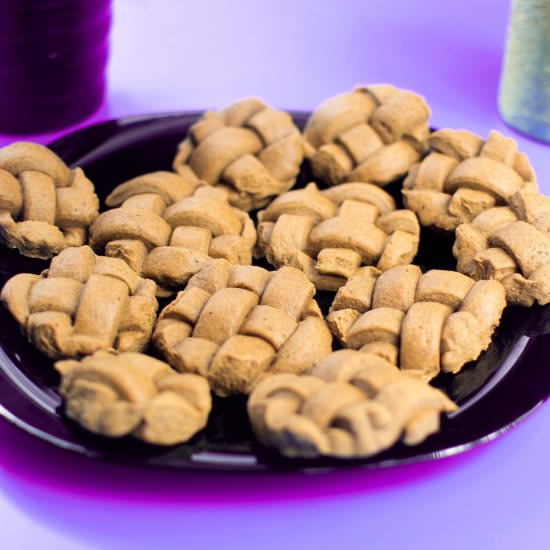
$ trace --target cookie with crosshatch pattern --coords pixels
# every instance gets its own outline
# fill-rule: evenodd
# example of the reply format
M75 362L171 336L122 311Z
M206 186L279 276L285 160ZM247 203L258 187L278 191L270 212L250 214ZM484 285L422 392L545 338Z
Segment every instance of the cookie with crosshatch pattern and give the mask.
M271 271L255 266L232 265L221 259L211 262L191 278L186 288L161 312L153 336L153 342L169 363L178 371L195 373L206 377L215 393L221 396L239 393L248 394L259 380L278 372L306 372L321 358L331 352L332 337L314 298L315 288L302 272L292 267Z
M71 169L51 150L39 144L27 142L16 142L0 149L0 243L10 248L16 249L23 255L47 260L69 246L79 246L86 243L88 227L98 214L99 202L92 183L85 175L81 168Z
M429 435L439 430L441 414L455 411L456 405L441 392L375 354L349 350L339 350L320 360L309 375L279 374L262 381L250 395L247 406L250 421L257 438L266 445L289 457L313 458L320 456L332 456L344 458L355 458L371 456L390 447L400 440L407 445L418 445Z
M155 321L158 305L155 295L155 282L141 278L120 259L97 256L89 246L66 248L52 260L48 269L41 274L20 273L9 279L2 289L0 299L21 326L29 341L50 358L77 357L88 355L100 350L141 351L148 345Z

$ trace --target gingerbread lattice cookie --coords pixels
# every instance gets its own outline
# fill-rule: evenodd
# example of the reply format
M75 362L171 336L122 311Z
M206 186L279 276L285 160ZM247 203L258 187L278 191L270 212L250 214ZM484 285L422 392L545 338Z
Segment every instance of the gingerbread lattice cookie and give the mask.
M428 381L441 371L456 373L467 363L476 359L490 344L493 331L500 321L501 314L506 304L504 288L498 281L475 281L471 278L453 271L431 270L423 274L417 265L395 266L383 274L371 267L364 268L338 291L327 319L330 328L345 347L378 354L402 369L413 372Z
M468 223L478 214L496 205L507 205L518 190L537 191L537 186L534 173L525 154L517 152L517 144L513 139L504 137L498 131L491 131L486 141L469 131L444 129L432 133L428 140L432 152L419 163L413 166L404 183L403 193L405 205L416 212L422 226L433 226L446 231L453 231L460 223Z
M315 288L303 273L288 266L273 273L257 266L234 266L223 260L214 260L191 278L187 286L161 313L153 335L153 342L171 365L179 371L195 373L207 377L214 392L221 396L237 393L249 393L254 385L265 376L280 372L306 372L321 358L331 352L331 334L313 297Z
M258 213L258 249L274 267L288 265L301 269L320 290L338 290L361 266L376 265L381 271L396 265L410 263L416 255L419 241L419 225L415 214L408 210L395 210L395 203L391 196L382 189L374 185L365 183L346 183L321 191L312 183L303 189L290 191L274 200L266 209Z
M228 203L226 190L211 187L171 172L155 172L137 177L117 187L107 198L106 204L119 207L100 214L91 227L90 243L98 253L123 259L137 272L157 282L157 295L167 296L182 288L191 276L213 258L223 258L238 264L250 264L252 260L252 249L256 241L256 233L253 222L245 212L233 207Z
M155 320L158 305L155 296L155 285L153 281L141 278L121 260L95 255L89 246L66 248L57 256L52 259L49 269L40 275L25 273L14 275L3 287L0 297L2 301L23 329L31 343L50 358L75 357L91 354L98 350L141 351L148 344Z
M298 174L303 157L303 148L301 135L288 113L272 109L256 98L248 98L234 103L224 109L214 112L207 112L189 129L188 136L180 144L173 165L174 170L186 177L203 180L209 184L223 187L228 191L231 204L247 211L265 206L273 196L281 194L293 185Z
M85 243L87 238L87 229L98 213L99 202L92 183L88 180L80 168L71 169L54 153L42 145L26 142L17 142L0 149L0 243L10 248L17 249L23 255L47 260L68 246L79 246Z
M427 148L429 108L422 97L409 91L397 89L389 85L382 84L360 87L349 93L340 94L323 102L309 118L304 131L305 152L310 161L314 176L330 186L346 181L361 181L384 185L406 174L410 168Z
M65 413L89 431L109 437L119 437L130 435L149 443L161 445L171 445L187 441L197 432L205 427L211 407L210 389L206 380L198 375L176 373L166 363L143 354L127 352L115 355L104 352L98 352L79 361L71 360L58 361L54 366L61 375L60 393L65 398Z
M287 456L312 458L321 455L352 458L370 456L388 448L401 439L407 445L418 445L429 435L439 430L441 413L453 412L457 406L441 392L402 370L376 355L349 350L339 350L321 360L309 375L280 374L263 381L253 391L248 402L248 412L254 432L260 441Z
M457 261L457 270L476 279L497 279L504 285L507 301L512 304L530 307L536 300L541 306L550 302L550 198L537 193L519 191L511 198L509 207L495 207L482 212L469 223L458 226L453 251Z

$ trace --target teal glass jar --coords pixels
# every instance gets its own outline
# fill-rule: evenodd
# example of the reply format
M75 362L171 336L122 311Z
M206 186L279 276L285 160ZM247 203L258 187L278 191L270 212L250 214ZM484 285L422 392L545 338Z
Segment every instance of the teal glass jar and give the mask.
M550 0L513 0L505 54L501 77L498 102L500 114L506 123L513 128L532 137L550 143Z

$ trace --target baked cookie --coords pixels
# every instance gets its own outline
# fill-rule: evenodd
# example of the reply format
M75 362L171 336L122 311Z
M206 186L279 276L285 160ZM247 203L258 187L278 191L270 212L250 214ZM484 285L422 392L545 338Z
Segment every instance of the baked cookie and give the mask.
M402 265L381 273L372 267L363 268L339 290L332 305L327 321L333 333L345 347L377 354L404 370L415 373L426 381L436 376L440 371L456 373L467 363L476 359L490 344L493 331L499 323L502 312L506 304L504 287L497 281L475 281L471 278L453 271L431 270L423 274L417 265Z
M535 302L544 305L550 303L550 198L538 193L519 191L512 196L509 202L509 206L493 207L477 215L470 223L458 225L453 253L457 260L457 270L476 279L497 279L505 286L507 303L524 306L531 306Z
M173 165L175 171L190 179L205 180L208 184L223 187L228 191L230 204L247 211L265 206L271 198L285 192L295 183L303 158L303 146L300 132L288 113L272 109L256 98L248 98L236 102L221 110L214 112L206 112L189 130L187 137L180 143Z
M417 253L420 230L416 215L408 210L396 210L394 201L388 193L375 185L364 183L346 183L321 191L313 182L303 189L290 191L277 198L264 210L258 213L258 254L263 255L275 267L290 265L303 271L319 290L337 290L364 265L375 265L382 271L397 265L410 263Z
M445 231L453 231L460 223L468 223L478 214L492 207L509 204L512 197L518 190L537 191L537 186L534 173L526 156L517 151L517 144L513 139L504 137L498 131L491 131L486 141L469 131L444 129L435 132L430 135L428 142L432 152L419 163L413 166L403 184L403 196L405 205L418 214L421 225L432 226Z
M386 84L359 87L351 92L338 95L327 100L310 116L304 130L305 153L309 160L315 177L329 186L346 181L359 181L385 185L406 174L427 148L429 108L422 97L409 91L401 90Z
M238 393L247 394L260 379L278 372L306 372L321 358L331 352L331 334L314 299L315 288L303 273L288 266L273 273L257 266L230 265L226 260L218 259L212 261L190 279L185 289L177 294L176 299L163 309L153 334L153 342L169 363L178 371L195 373L206 377L215 393L222 396Z
M30 342L50 358L77 357L91 354L99 350L142 351L148 344L155 320L158 306L155 296L155 282L141 278L121 260L95 255L89 246L67 248L51 260L50 267L40 275L25 273L18 274L8 280L1 292L0 299L21 326Z
M143 354L127 352L116 355L105 352L98 352L79 361L65 360L56 362L55 367L61 376L60 392L65 401L65 413L88 431L110 437L121 437L129 435L148 443L160 445L172 445L187 441L196 433L205 427L211 407L210 389L206 380L198 375L176 373L166 363Z
M358 458L374 455L390 447L400 440L407 445L418 445L429 435L439 430L441 414L454 411L457 406L441 392L376 355L349 350L339 350L324 358L315 366L310 375L279 374L261 382L250 395L247 406L252 427L258 439L286 456L312 458L322 455L346 458Z
M238 264L250 264L252 260L252 249L256 241L256 232L253 222L245 212L233 207L228 203L226 190L207 186L203 182L193 181L174 173L160 171L140 176L116 187L106 200L107 206L118 207L100 214L90 228L90 245L99 253L122 259L138 273L157 282L157 296L169 296L182 288L190 277L212 258L223 258Z
M54 152L39 144L27 142L17 142L0 149L0 243L10 248L16 249L23 255L47 260L68 246L82 246L87 240L87 228L98 214L99 202L92 183L88 180L80 168L70 169Z

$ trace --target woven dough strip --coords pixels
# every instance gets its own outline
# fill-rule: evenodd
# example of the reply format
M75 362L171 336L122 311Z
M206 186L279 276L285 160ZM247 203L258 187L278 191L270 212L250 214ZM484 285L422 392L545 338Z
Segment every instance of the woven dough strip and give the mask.
M504 287L497 281L476 281L455 271L433 270L423 274L417 265L395 266L382 274L374 268L364 268L343 287L338 292L332 305L327 321L332 331L345 347L378 354L404 370L415 373L424 380L430 380L441 371L456 373L467 363L476 359L490 344L493 331L499 323L502 311L506 305Z
M378 187L367 183L345 183L320 192L315 184L311 183L303 189L290 191L274 200L266 209L258 213L258 249L274 267L290 265L303 271L319 290L337 290L364 265L375 265L382 271L397 265L411 263L417 252L420 228L415 214L407 210L396 210L394 201L390 195Z
M158 305L155 296L155 282L141 278L121 260L95 255L89 246L67 248L51 260L49 269L40 275L25 273L15 275L5 284L0 295L0 299L21 326L30 342L46 355L54 359L87 355L99 350L142 351L148 344L155 320Z
M386 84L359 87L351 92L338 95L327 100L310 116L304 130L305 150L315 177L328 185L335 185L345 181L359 181L385 185L406 174L410 168L427 148L429 108L422 97L409 91L401 90Z
M303 148L301 134L288 113L272 109L256 98L248 98L236 102L219 111L206 113L189 129L188 136L179 144L178 151L173 163L174 170L189 179L204 180L210 185L220 186L227 190L231 204L247 211L265 206L271 198L285 192L295 183L303 158Z
M432 133L428 140L432 152L419 163L414 165L404 182L403 194L405 205L418 214L422 226L433 226L445 231L453 231L460 223L468 223L478 214L496 205L507 205L518 190L537 191L537 186L534 173L526 156L517 151L517 144L513 139L504 137L498 131L491 131L486 141L469 131L444 129Z
M15 248L23 255L47 260L68 246L82 246L87 240L87 229L98 213L99 202L92 183L88 180L80 168L71 169L54 153L42 145L26 142L17 142L0 149L0 243L10 248Z
M207 186L202 182L192 181L174 173L160 171L139 176L116 187L106 200L108 206L117 207L100 214L91 227L90 244L99 253L122 259L138 273L157 282L157 296L170 296L183 287L190 277L213 258L223 258L235 264L250 264L252 260L252 249L256 241L256 233L253 222L247 214L229 204L225 190Z
M165 363L146 355L128 352L115 355L104 352L98 352L79 361L71 360L58 361L55 366L62 378L59 391L64 398L65 411L67 415L89 431L109 437L121 437L130 435L145 442L160 445L171 445L187 441L197 432L205 427L211 407L211 397L207 381L200 376L176 373Z
M368 457L389 448L401 439L407 445L418 445L429 435L439 430L441 413L448 413L456 410L456 405L441 392L398 368L376 355L349 350L340 350L326 357L317 364L309 375L280 374L263 381L255 388L248 401L248 413L255 434L266 446L274 448L286 456L312 458L322 455L349 458Z
M313 297L315 290L304 274L290 266L273 272L255 266L235 266L222 259L213 261L191 278L187 286L161 313L153 335L153 342L169 363L178 371L195 373L207 377L214 392L222 397L236 393L247 394L260 379L278 372L306 372L321 358L331 352L331 337L330 332Z
M542 305L550 303L550 198L537 193L521 191L512 196L509 207L495 207L481 213L473 219L471 223L458 226L453 251L457 261L457 270L476 279L497 279L505 286L507 303L524 306L530 306L536 302Z

